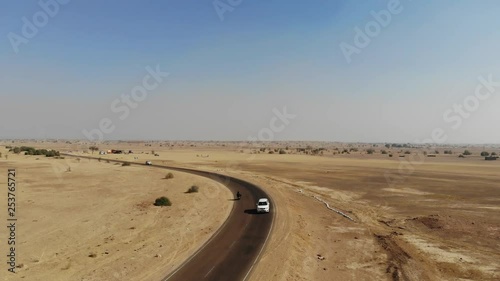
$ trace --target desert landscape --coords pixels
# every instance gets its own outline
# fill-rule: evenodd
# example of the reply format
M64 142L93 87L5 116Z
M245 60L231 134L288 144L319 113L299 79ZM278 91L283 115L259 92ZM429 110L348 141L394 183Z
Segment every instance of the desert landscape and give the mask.
M261 186L271 196L276 216L269 240L248 280L498 280L500 276L500 161L486 161L481 152L500 153L500 146L445 146L436 148L373 144L298 142L251 143L239 142L107 142L96 144L80 141L25 141L2 141L1 169L16 167L19 175L19 219L22 223L19 238L20 263L16 277L8 276L4 280L82 280L129 280L158 280L177 267L216 232L230 212L233 201L224 200L224 212L209 212L210 205L222 203L217 198L233 198L231 192L213 181L173 170L174 178L165 180L166 171L137 166L124 166L107 160L116 160L190 168L230 175ZM18 154L8 151L17 146L29 146L56 150L76 156L62 159ZM170 207L153 207L154 198L167 195L174 204ZM200 186L200 192L193 194L184 193L192 185ZM112 150L121 150L121 154L107 154ZM465 149L472 155L463 156Z
M498 0L384 1L265 1L223 0L201 1L94 1L40 0L36 1L1 1L0 93L0 281L500 281L500 66L496 58L500 45L500 7Z

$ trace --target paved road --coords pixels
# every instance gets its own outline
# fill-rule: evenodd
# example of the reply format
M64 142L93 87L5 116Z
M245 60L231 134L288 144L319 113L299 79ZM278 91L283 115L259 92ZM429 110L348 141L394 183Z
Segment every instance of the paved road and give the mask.
M274 208L271 200L271 214L256 214L255 207L258 198L269 197L261 188L243 180L214 173L183 168L157 165L152 165L151 167L170 169L206 177L224 184L234 194L239 190L242 195L241 200L236 201L228 218L224 224L219 230L202 248L162 281L198 281L202 280L225 281L232 281L245 280L259 257L270 232L274 215ZM115 160L109 160L113 162L126 162ZM233 200L228 198L221 198L221 200ZM216 205L212 211L217 212ZM81 158L97 158L77 156Z

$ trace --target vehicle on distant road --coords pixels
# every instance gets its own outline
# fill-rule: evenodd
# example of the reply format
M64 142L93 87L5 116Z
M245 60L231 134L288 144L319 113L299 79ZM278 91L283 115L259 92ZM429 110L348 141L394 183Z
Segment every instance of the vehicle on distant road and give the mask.
M144 164L148 165L152 165L152 162L150 161L146 161L146 163Z
M256 203L257 209L257 213L264 213L262 212L269 213L270 211L270 203L268 199L266 198L261 198L260 200L259 198L257 205Z

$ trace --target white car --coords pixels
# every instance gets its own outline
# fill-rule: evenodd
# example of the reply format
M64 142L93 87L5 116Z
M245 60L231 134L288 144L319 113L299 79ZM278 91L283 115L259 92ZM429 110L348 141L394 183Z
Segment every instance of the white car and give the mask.
M270 211L270 203L268 199L266 198L261 198L260 200L259 198L257 205L256 203L257 209L257 213L264 213L262 212L269 213Z
M150 161L146 161L146 163L144 164L148 165L152 165L152 162Z

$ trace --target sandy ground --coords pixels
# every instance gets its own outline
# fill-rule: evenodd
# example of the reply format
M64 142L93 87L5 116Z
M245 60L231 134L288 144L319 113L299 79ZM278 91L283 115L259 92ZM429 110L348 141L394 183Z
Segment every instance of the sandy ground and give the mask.
M173 171L174 179L164 179L168 170L132 166L125 167L111 163L83 160L68 159L58 160L35 156L19 156L10 154L8 160L0 159L0 170L5 171L0 179L0 186L7 186L6 176L8 168L17 168L18 196L18 220L17 247L18 263L17 274L7 274L7 265L2 266L1 280L158 280L179 265L205 242L225 220L232 207L232 201L220 199L232 198L232 194L221 185L207 179ZM167 196L174 204L170 207L156 207L151 204L160 196ZM199 186L201 192L192 194L183 193L193 184ZM7 253L7 247L2 238L1 253ZM1 200L2 210L6 210L6 200ZM218 213L209 211L217 204ZM6 150L0 149L5 156ZM7 218L2 214L2 220Z
M500 280L500 161L486 161L478 155L459 159L457 154L427 158L421 164L401 165L411 156L389 158L386 154L368 155L362 152L348 155L332 155L325 157L306 155L253 154L256 149L242 149L225 144L176 143L174 147L152 143L116 143L103 145L101 149L115 148L135 151L129 155L103 155L103 159L108 158L143 162L149 159L155 163L192 167L229 174L249 180L265 188L272 197L277 214L272 235L260 263L255 267L251 280L483 280ZM83 145L57 143L52 145L77 152ZM314 196L328 202L331 207L351 217L352 221L329 209ZM387 173L398 179L389 184L386 178ZM482 148L466 147L477 154ZM463 151L463 146L453 151Z

